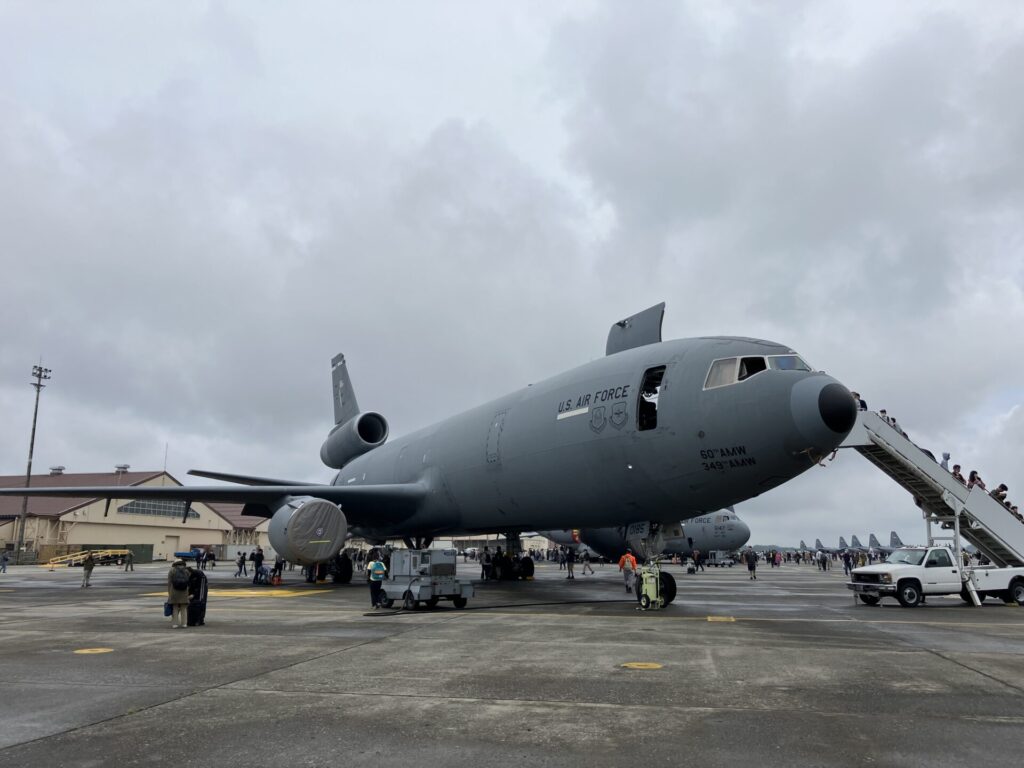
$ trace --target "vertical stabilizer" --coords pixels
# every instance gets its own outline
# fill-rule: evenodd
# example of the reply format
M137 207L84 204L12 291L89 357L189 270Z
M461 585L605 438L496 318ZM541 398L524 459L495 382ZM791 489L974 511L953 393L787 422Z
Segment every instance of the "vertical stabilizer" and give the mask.
M802 551L806 551L809 549L805 543L804 540L800 540L799 544Z
M816 549L820 550L824 550L825 548L823 544L821 543L820 539L816 539L815 542Z
M869 536L869 546L876 549L881 547L880 543L876 537L872 532Z
M331 360L332 370L332 393L334 404L334 416L336 425L345 423L354 417L359 413L359 408L347 369L344 354L338 354Z
M856 535L853 535L851 538L852 547L858 549L862 549L863 546Z
M895 531L891 531L890 538L890 546L894 548L899 548L905 546Z
M844 550L849 548L844 538L845 537L839 537L839 548Z

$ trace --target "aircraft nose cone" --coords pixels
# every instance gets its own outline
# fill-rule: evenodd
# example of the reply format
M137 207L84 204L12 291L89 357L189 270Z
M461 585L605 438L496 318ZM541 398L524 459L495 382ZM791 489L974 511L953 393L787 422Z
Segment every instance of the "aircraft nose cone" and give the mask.
M856 420L857 409L850 392L839 383L830 383L821 389L818 396L818 407L822 420L833 432L845 436L852 428Z
M791 408L793 420L798 432L804 443L799 449L810 448L819 453L829 452L839 445L853 427L856 420L856 406L849 391L834 379L825 375L814 375L801 380L794 385L791 394Z

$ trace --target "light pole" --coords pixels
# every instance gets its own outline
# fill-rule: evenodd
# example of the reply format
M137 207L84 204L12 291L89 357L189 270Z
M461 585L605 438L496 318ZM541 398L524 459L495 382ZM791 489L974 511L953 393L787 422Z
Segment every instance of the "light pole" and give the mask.
M25 483L27 489L31 483L31 474L38 412L41 389L47 386L42 382L50 379L51 370L38 365L33 367L33 375L36 380L30 384L36 389L35 402ZM19 529L15 559L15 564L21 564L23 555L22 551L24 546L27 521L27 512L28 496L23 498L21 509Z

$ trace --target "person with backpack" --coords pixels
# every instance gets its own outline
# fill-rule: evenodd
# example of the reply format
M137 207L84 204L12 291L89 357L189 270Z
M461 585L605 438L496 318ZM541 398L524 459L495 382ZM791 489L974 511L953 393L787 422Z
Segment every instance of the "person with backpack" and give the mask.
M488 547L485 545L483 553L480 559L481 567L481 580L487 580L490 578L492 563L492 557Z
M246 554L242 551L239 555L237 562L237 570L234 575L237 579L240 575L247 576L246 558Z
M387 572L387 568L385 564L377 555L376 549L373 554L373 559L368 563L367 568L371 598L371 602L373 609L377 609L383 606L381 595L382 591L382 583Z
M623 574L626 592L631 593L635 576L635 572L637 568L637 562L631 551L628 547L625 553L619 560L619 569Z
M172 628L183 628L187 626L187 611L189 600L188 590L190 581L190 572L183 559L176 559L168 572L167 582L168 598L167 602L171 605Z

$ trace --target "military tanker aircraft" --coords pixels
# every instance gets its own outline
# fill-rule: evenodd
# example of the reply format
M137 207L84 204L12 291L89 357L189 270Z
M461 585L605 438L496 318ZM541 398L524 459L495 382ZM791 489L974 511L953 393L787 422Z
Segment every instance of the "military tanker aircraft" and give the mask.
M17 488L0 489L0 495L119 499L159 499L183 501L183 520L192 501L242 503L244 514L270 518L270 544L287 560L308 565L334 558L350 533L375 541L400 536L425 547L434 536L634 525L652 536L664 526L737 504L777 487L815 466L842 442L854 424L857 410L850 392L832 377L814 370L789 346L753 338L717 336L661 341L664 302L612 325L604 356L388 442L389 424L381 413L360 410L342 354L331 360L335 422L319 452L324 464L338 471L329 485L195 470L189 474L237 483L233 486Z
M696 548L706 554L712 551L736 551L746 544L750 536L750 528L731 510L721 510L711 514L690 518L682 522L677 537L667 532L658 554L677 554L688 558ZM555 531L540 531L539 533L557 544L565 546L584 546L608 560L617 561L631 544L625 525L614 528L582 529Z

